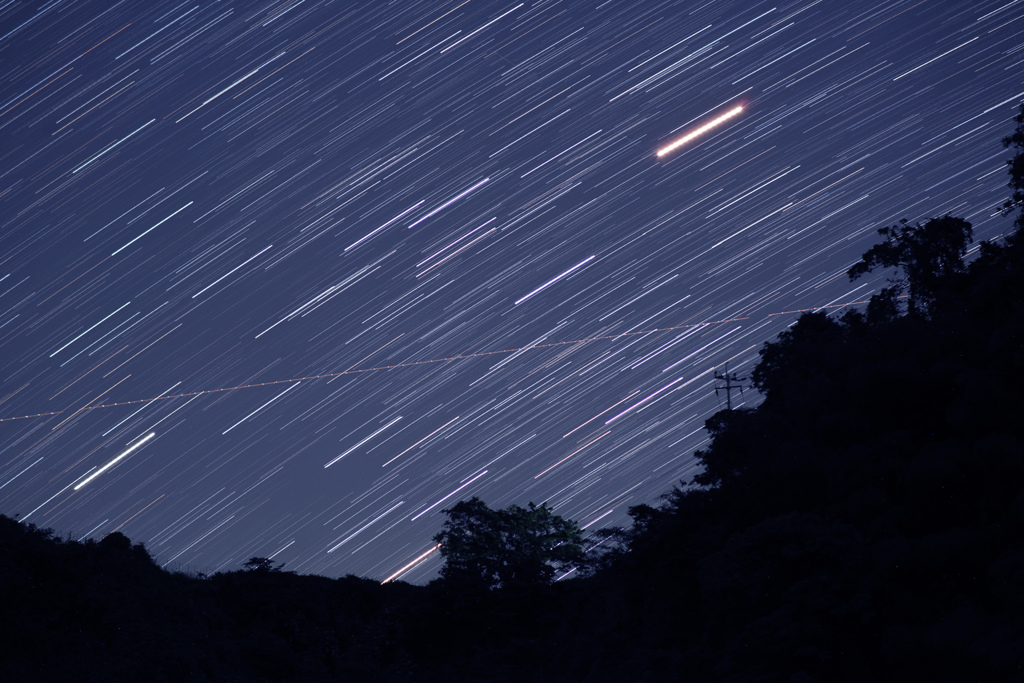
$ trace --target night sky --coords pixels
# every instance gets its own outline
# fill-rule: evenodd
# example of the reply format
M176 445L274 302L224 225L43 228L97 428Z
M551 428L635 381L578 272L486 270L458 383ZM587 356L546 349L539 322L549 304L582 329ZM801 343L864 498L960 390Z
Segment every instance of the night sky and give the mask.
M702 423L725 403L714 391L714 368L749 374L760 346L806 311L864 300L884 283L884 273L851 283L844 273L876 239L878 227L951 213L972 222L976 239L993 239L1011 228L996 208L1009 196L1003 138L1024 95L1023 0L820 0L655 2L538 0L202 2L0 1L0 395L0 512L82 539L122 531L170 569L233 570L251 556L270 557L301 573L386 578L431 548L446 506L476 495L493 507L544 502L589 530L628 523L627 507L649 502L696 473L693 452L707 441ZM434 552L402 578L421 583L435 575L441 560ZM658 151L731 112L669 153ZM749 389L735 401L757 403Z

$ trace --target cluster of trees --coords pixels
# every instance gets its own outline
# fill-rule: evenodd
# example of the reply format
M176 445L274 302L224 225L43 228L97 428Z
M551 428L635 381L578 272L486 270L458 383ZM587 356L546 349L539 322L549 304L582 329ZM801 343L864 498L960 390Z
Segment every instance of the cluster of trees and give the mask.
M200 579L161 571L143 548L116 532L98 542L60 540L51 533L0 516L0 605L19 654L0 660L2 680L67 680L658 681L682 678L705 681L1020 680L1024 672L1024 408L1017 379L1024 374L1024 106L1006 143L1014 151L1007 214L1017 213L1012 234L971 251L972 225L950 215L883 228L880 241L848 270L851 280L883 268L892 276L863 311L805 314L763 349L751 379L765 397L758 407L718 412L707 421L710 444L698 453L702 474L667 493L658 504L631 507L632 526L585 540L579 527L544 505L493 510L477 498L455 504L435 539L446 562L440 578L426 586L294 575L267 558L252 558L239 570ZM575 568L582 579L555 581Z
M441 575L445 581L462 585L475 585L491 588L550 583L558 574L570 571L583 559L583 533L575 522L555 515L547 504L537 506L531 501L526 509L514 504L504 510L491 510L478 496L443 511L449 516L441 532L434 537L445 560Z

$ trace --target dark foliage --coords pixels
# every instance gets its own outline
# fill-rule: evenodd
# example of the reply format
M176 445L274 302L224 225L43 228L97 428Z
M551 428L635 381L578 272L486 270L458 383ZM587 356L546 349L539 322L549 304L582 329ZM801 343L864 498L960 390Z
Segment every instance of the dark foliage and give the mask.
M962 219L948 216L933 218L920 225L909 226L906 219L898 225L879 229L877 233L886 239L867 251L859 262L848 270L849 280L855 280L878 267L896 268L901 275L888 281L892 286L873 296L868 312L870 322L886 322L893 319L897 310L896 299L903 290L908 291L908 309L911 314L924 314L933 306L937 297L946 289L955 288L958 278L966 271L963 259L973 235L972 225Z
M1015 233L998 244L982 243L973 261L963 263L971 227L960 219L945 217L888 229L850 275L880 266L898 268L903 279L874 298L866 313L807 314L763 349L752 379L765 398L758 408L719 412L707 421L711 444L697 454L705 469L694 481L667 492L659 504L631 507L634 526L594 536L604 550L595 573L585 578L551 583L553 565L575 559L582 550L580 531L544 506L493 511L477 499L455 504L438 539L447 560L445 579L420 587L348 577L336 580L284 572L267 558L251 558L243 570L200 579L162 571L144 548L116 532L98 542L61 540L48 531L0 516L0 597L9 648L0 663L2 681L181 680L212 681L858 681L873 680L1006 681L1024 679L1024 419L1018 378L1024 375L1024 245ZM1024 109L1007 144L1015 148L1008 211L1024 208ZM909 293L908 315L897 307L900 286Z
M503 510L492 510L479 498L475 497L443 511L449 516L441 531L434 537L446 562L440 574L446 581L461 585L476 585L489 588L517 585L536 585L550 583L558 573L570 569L583 559L582 532L576 523L553 514L547 504L537 506L531 502L526 509L515 504Z
M252 557L243 564L243 568L248 571L269 572L274 572L281 571L283 567L283 563L275 563L272 559L261 557Z
M1008 184L1011 190L1011 196L1002 207L1005 215L1024 207L1024 104L1020 104L1019 114L1014 119L1017 124L1013 133L1002 140L1004 147L1016 149L1014 156L1007 162L1011 179ZM1019 229L1024 226L1024 211L1017 215L1015 226Z

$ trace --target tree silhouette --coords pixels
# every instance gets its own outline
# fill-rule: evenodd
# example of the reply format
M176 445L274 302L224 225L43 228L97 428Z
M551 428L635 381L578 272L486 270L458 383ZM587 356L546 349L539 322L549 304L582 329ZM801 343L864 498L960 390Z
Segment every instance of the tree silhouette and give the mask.
M895 299L904 289L909 293L908 308L911 314L926 314L943 287L948 286L953 278L966 272L963 259L973 234L971 224L962 219L947 215L941 218L931 218L923 224L909 226L906 218L897 225L879 229L877 233L886 239L863 254L862 259L848 270L848 277L853 281L879 267L897 268L902 274L888 281L892 286L873 296L874 312L869 307L869 318L887 318L895 308Z
M550 583L558 570L569 569L583 558L582 532L576 523L553 514L547 503L537 507L532 501L527 508L513 505L503 510L491 510L478 496L443 511L449 516L442 530L432 539L440 544L440 552L447 562L440 573L446 581L462 584L474 584L491 588L514 585Z
M1015 208L1024 207L1024 103L1022 103L1018 114L1014 118L1016 125L1014 132L1010 135L1003 138L1002 142L1004 147L1017 149L1014 157L1007 162L1011 179L1008 184L1011 189L1011 197L1002 206L1004 215L1011 213ZM1024 211L1017 216L1015 224L1018 228L1024 227Z
M247 571L266 572L280 572L285 563L275 563L272 559L261 557L252 557L242 565Z

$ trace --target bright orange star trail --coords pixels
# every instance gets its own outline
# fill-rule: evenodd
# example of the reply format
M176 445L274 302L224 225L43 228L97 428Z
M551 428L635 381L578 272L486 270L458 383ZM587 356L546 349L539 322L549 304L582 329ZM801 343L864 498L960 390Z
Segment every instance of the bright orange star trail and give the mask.
M744 109L742 105L737 106L702 125L666 146L658 150L656 154L659 158L668 154L710 130L740 114Z

